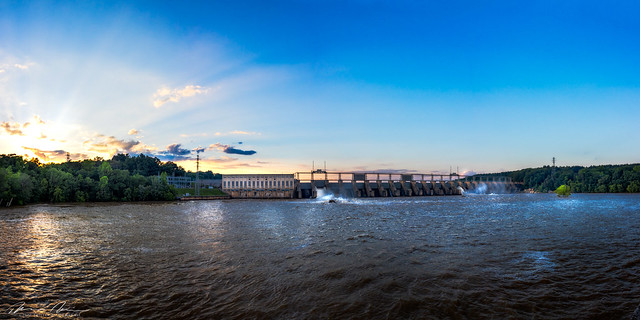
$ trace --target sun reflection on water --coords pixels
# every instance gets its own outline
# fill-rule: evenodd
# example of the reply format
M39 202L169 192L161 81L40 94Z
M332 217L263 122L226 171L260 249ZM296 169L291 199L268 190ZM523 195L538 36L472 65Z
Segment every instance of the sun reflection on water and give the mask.
M51 286L48 279L52 276L49 273L49 264L53 261L58 258L59 254L56 242L60 240L58 236L59 232L59 224L51 217L51 213L41 212L27 219L23 232L27 234L23 237L29 241L29 246L19 253L15 262L21 266L23 272L32 275L21 279L25 280L29 280L18 285L20 291L27 293L35 293L42 292L43 288Z

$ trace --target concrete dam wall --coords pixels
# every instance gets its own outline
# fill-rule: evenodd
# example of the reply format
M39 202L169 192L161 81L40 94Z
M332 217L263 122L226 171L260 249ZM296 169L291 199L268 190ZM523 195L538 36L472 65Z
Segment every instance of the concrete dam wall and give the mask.
M309 173L297 173L296 186L293 196L295 198L316 198L319 192L332 194L338 196L353 198L378 197L403 197L461 195L466 192L483 193L512 193L519 192L520 188L518 184L505 177L496 177L491 179L475 180L455 175L415 174L375 173L333 173L320 171Z

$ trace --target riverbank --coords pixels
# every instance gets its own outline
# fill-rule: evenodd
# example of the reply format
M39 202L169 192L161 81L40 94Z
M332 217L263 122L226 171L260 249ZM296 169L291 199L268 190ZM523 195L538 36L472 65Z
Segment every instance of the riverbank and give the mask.
M178 197L178 200L182 201L197 200L221 200L230 199L232 198L228 195L204 195L198 196L193 195L189 196L186 196Z

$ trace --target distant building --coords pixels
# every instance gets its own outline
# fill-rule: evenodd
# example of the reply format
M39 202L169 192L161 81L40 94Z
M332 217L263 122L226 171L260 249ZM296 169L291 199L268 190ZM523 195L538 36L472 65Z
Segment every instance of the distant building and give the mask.
M167 176L167 180L168 184L175 186L177 188L195 188L196 181L192 178L188 177L179 177ZM200 179L199 182L201 188L221 188L221 179Z
M295 180L293 174L237 174L233 175L223 175L222 180L222 190L228 194L233 198L292 198L295 190Z
M221 188L221 179L200 179L199 182L200 182L200 186L204 188Z
M177 188L191 188L193 187L192 183L194 183L192 179L188 177L179 177L167 176L167 180L168 184L175 186Z

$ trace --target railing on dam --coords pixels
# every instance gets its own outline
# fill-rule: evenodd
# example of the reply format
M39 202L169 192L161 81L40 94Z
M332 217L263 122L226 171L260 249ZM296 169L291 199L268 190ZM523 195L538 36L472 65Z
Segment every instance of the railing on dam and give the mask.
M320 170L309 172L295 172L295 179L302 183L308 183L312 181L326 181L331 183L336 182L349 182L353 181L360 182L369 181L367 182L380 181L412 181L419 182L423 181L428 182L457 181L496 182L512 182L510 177L480 177L459 175L454 173L450 174L432 173L401 173L379 172L329 172Z

